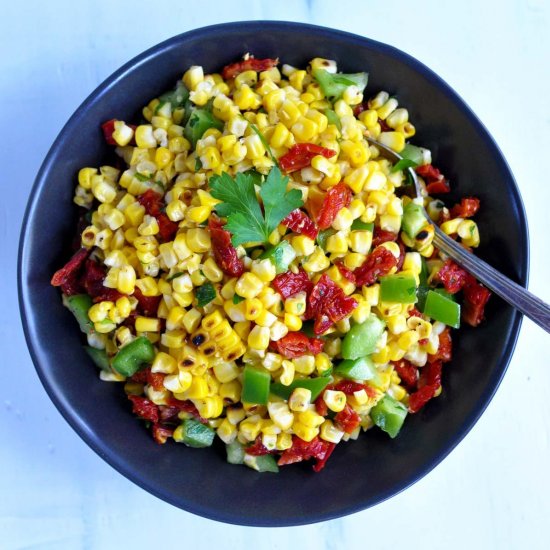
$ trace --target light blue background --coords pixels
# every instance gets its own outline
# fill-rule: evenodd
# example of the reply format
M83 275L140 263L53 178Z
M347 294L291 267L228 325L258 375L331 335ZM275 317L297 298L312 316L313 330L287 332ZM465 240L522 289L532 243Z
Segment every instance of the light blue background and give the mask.
M525 202L531 233L531 290L549 301L549 215L548 152L550 148L550 5L544 0L473 1L347 1L171 1L152 2L103 0L3 2L0 41L0 177L3 199L0 203L0 282L1 286L0 333L3 342L2 393L0 405L0 548L17 548L231 548L396 548L546 548L550 485L548 336L526 320L507 376L486 413L461 445L434 471L403 494L360 514L318 525L274 530L228 526L193 516L153 498L110 468L77 437L56 411L38 381L23 339L15 293L17 240L24 207L40 162L65 121L80 103L110 73L143 50L171 36L203 25L245 19L286 19L336 27L390 43L410 53L439 73L468 103L492 132L515 174Z

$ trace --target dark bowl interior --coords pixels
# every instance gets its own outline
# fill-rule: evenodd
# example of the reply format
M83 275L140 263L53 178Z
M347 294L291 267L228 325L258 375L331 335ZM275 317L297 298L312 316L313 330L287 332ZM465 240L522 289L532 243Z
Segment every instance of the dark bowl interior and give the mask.
M307 25L281 22L245 22L202 28L173 38L136 57L103 83L79 108L60 133L43 164L31 194L21 235L19 266L19 296L26 337L36 369L53 402L78 434L103 458L125 476L153 494L185 510L220 521L248 525L277 526L303 524L338 517L372 506L406 488L437 465L471 428L492 398L510 359L522 320L519 313L495 297L487 308L487 322L477 329L463 328L455 337L455 355L444 374L444 392L418 415L410 417L396 440L375 429L354 442L340 445L321 474L314 474L308 464L285 468L277 475L263 474L226 464L222 446L209 450L193 450L177 444L155 445L145 427L130 414L130 408L120 385L102 383L82 348L82 336L70 313L62 306L59 292L48 284L53 272L67 259L76 221L72 198L77 171L84 165L101 165L108 153L98 125L111 117L133 120L147 101L170 87L191 64L199 64L213 72L249 51L257 57L279 57L283 62L303 66L315 56L337 59L342 72L369 71L368 93L386 89L408 108L419 133L413 140L432 149L434 161L450 179L454 190L450 200L466 195L480 196L482 208L478 218L483 243L478 254L514 280L526 285L528 266L528 241L526 221L520 195L507 164L487 131L455 92L423 64L394 48L351 34Z

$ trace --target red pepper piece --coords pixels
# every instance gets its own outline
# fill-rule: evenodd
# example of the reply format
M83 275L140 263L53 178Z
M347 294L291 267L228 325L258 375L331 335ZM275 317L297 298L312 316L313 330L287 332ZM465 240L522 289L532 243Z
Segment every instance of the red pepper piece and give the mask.
M322 352L324 346L324 342L322 339L318 338L309 338L309 343L310 351L313 355L317 355Z
M159 410L158 406L149 400L143 397L139 396L132 395L128 395L128 399L132 402L133 413L145 420L149 421L153 423L158 423L159 419Z
M449 258L443 265L435 276L434 280L443 284L447 292L454 294L460 291L464 286L468 277L468 273Z
M347 395L351 396L358 391L364 390L370 398L376 396L376 392L371 386L354 381L350 380L342 380L337 383L329 386L325 389L332 389L336 391L341 391Z
M157 296L144 296L140 289L136 286L134 290L133 296L138 300L138 304L137 308L144 316L149 317L153 317L157 315L157 311L162 297L161 295Z
M216 263L225 274L234 277L238 277L244 273L244 265L241 259L238 258L237 252L231 241L231 235L229 231L223 229L223 225L218 218L210 217L208 226L210 233L214 256Z
M324 390L321 395L315 400L315 407L317 414L324 417L327 416L328 412L328 408L323 398Z
M123 295L115 289L105 287L103 284L105 277L105 268L100 264L94 260L88 259L86 262L84 272L82 279L82 283L86 291L92 298L94 302L107 301L115 301Z
M316 436L311 442L307 442L294 435L292 436L293 446L283 452L278 462L279 466L291 464L314 458L317 462L313 467L314 471L318 472L323 468L330 455L334 451L335 444L320 439Z
M284 218L281 223L296 233L304 235L314 240L318 234L318 230L315 224L306 213L299 209L296 209Z
M415 168L416 173L422 177L425 181L428 194L441 194L450 192L450 187L448 182L441 172L431 164L420 166Z
M463 303L462 316L465 322L474 327L478 326L484 318L484 308L491 295L491 292L481 284L472 276L468 274L463 290L464 301Z
M137 197L138 202L144 207L147 214L155 217L159 215L163 206L162 195L150 189L145 192Z
M415 307L413 307L408 313L408 317L421 317L422 319L423 314Z
M272 59L268 58L264 59L257 59L250 56L248 59L226 65L222 70L222 76L224 80L235 78L239 74L245 71L250 70L260 72L268 70L278 64L278 59Z
M340 273L344 278L353 283L357 282L355 276L354 272L346 267L341 259L338 259L334 261L334 263L337 267Z
M319 213L317 219L317 224L320 229L324 230L331 226L339 211L350 204L352 195L350 188L342 182L329 189L325 196Z
M269 450L263 445L261 436L258 436L254 442L251 446L245 448L245 452L250 455L256 456L260 456L268 454L273 454L277 452L276 450Z
M272 285L279 294L285 299L298 293L304 291L309 294L313 286L312 282L311 282L307 273L301 267L298 273L294 273L290 271L277 275L272 282Z
M428 362L434 362L438 361L447 362L451 361L452 357L452 339L450 329L449 327L446 327L444 331L439 335L439 344L437 352L434 354L428 354Z
M391 269L397 265L398 261L392 253L385 248L381 247L382 248L377 248L370 254L362 265L354 270L355 279L358 286L374 284L378 278L389 273Z
M372 247L376 247L385 242L394 242L398 239L398 234L390 231L383 230L379 227L375 227L373 234Z
M401 380L401 382L409 391L413 391L417 387L417 383L419 374L419 369L408 361L404 359L397 361L393 362L394 367L397 373Z
M419 411L428 401L434 397L435 391L432 386L425 386L420 389L416 391L409 396L409 410L411 413L415 413Z
M101 128L103 132L105 140L109 145L117 145L117 144L113 137L113 133L115 130L114 126L118 119L111 119L101 124Z
M430 400L434 397L436 392L441 387L442 361L435 361L422 368L422 373L418 381L418 390L410 395L409 400L409 411L412 413L416 413Z
M194 404L189 400L179 400L174 397L170 397L167 401L169 406L175 408L181 412L186 412L191 414L199 421L205 425L208 421L201 416L198 410Z
M359 415L353 410L349 404L346 404L345 408L341 411L337 413L334 419L334 423L337 428L344 431L345 433L350 434L360 425L361 420Z
M451 217L454 218L460 217L461 218L469 218L475 215L479 209L480 205L480 199L473 197L465 197L467 198L462 198L460 203L453 206L450 212Z
M300 143L291 147L287 153L279 158L279 163L281 170L287 174L307 167L311 165L311 162L314 157L320 155L326 158L330 158L336 155L336 151L311 143Z
M272 346L277 352L285 357L290 359L300 357L307 354L311 354L315 355L321 352L324 344L322 340L314 338L309 338L304 334L300 332L289 332L286 336L275 342L272 342Z
M153 437L155 441L159 444L165 444L168 438L172 437L174 430L157 423L158 424L153 424L152 429L151 427Z
M178 223L171 221L165 213L161 213L156 216L157 222L159 226L159 236L163 242L168 242L173 240L177 232L179 227Z
M80 248L62 268L55 272L51 280L51 284L54 286L60 286L63 293L70 296L81 292L81 286L79 282L79 274L92 249Z
M380 126L382 132L385 132L392 131L392 130L387 123L386 120L384 120L380 118L378 118L378 123Z

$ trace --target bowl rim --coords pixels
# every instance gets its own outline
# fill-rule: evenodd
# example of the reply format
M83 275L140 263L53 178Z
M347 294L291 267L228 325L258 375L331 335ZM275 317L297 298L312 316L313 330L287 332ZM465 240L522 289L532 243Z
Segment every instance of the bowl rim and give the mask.
M132 72L142 64L163 54L182 42L198 38L205 40L221 32L249 30L253 27L261 27L262 31L302 30L368 47L393 56L419 73L448 97L479 132L481 137L500 160L511 181L509 189L518 214L522 258L518 265L519 283L527 289L530 262L529 233L524 204L516 181L506 159L488 130L457 92L432 70L409 54L393 46L353 33L306 23L271 20L252 20L231 22L200 27L174 36L151 47L134 57L99 84L78 107L61 129L45 157L32 186L21 226L17 265L18 300L24 334L31 358L41 383L60 414L87 445L112 467L128 479L151 494L183 510L213 520L237 525L275 527L304 525L342 517L374 506L400 493L424 477L446 458L467 435L486 409L501 383L510 363L519 334L523 317L519 311L513 312L508 339L502 353L504 359L496 382L483 393L479 404L464 420L452 443L410 476L399 489L391 488L372 501L357 505L340 508L337 513L318 514L312 517L302 516L291 522L274 518L260 518L253 520L239 520L235 513L227 513L187 501L183 502L141 479L138 472L127 466L126 461L95 436L77 416L61 394L56 391L55 381L42 366L38 357L39 342L35 342L32 334L35 323L35 317L29 303L29 291L25 283L29 266L28 247L27 243L38 203L38 191L45 183L58 150L62 145L65 134L78 124L82 114L94 102L98 100L128 74Z

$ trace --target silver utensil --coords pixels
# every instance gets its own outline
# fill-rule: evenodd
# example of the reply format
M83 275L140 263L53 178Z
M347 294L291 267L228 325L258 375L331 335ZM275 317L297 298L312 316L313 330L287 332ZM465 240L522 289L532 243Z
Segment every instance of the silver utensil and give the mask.
M548 332L550 333L550 306L470 252L444 233L430 218L427 212L423 209L424 214L428 222L433 225L435 230L433 242L434 246L443 252L496 294ZM377 148L381 156L395 163L404 158L390 148L371 138L366 138L369 143ZM413 180L417 197L422 197L420 184L413 168L407 168Z

